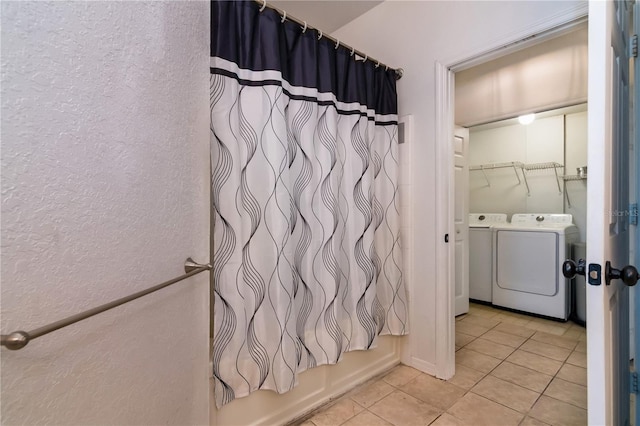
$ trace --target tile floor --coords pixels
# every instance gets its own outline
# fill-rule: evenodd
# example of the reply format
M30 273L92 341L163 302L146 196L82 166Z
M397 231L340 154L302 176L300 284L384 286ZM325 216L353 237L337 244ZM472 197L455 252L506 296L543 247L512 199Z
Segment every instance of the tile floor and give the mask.
M401 365L353 390L340 398L325 405L295 424L301 426L331 426L335 425L364 426L391 425L474 425L587 425L586 354L586 329L571 322L561 323L504 311L477 304L471 304L469 313L456 318L456 375L448 381L440 380L409 367Z

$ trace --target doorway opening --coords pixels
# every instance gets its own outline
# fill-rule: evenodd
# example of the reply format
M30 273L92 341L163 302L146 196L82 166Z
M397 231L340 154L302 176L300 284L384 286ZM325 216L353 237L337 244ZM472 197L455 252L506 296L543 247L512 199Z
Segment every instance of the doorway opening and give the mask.
M574 246L586 241L586 150L587 118L586 103L586 25L585 21L572 23L547 35L544 43L524 43L508 56L478 58L441 70L446 76L451 97L449 107L456 129L452 138L454 151L450 185L455 194L453 202L455 242L452 248L452 310L456 315L454 357L462 367L488 369L486 378L518 391L539 393L530 397L528 410L542 412L545 404L567 404L568 409L578 409L586 420L586 345L584 293L577 297L572 285L559 274L562 261L570 257ZM545 76L534 72L547 66L557 72L562 66L570 77L564 80L564 92L534 80ZM525 231L527 219L564 223L570 217L563 227L550 226L546 233ZM503 221L499 251L496 230L481 221ZM519 124L517 116L536 112L534 124ZM530 383L520 382L523 371L536 378ZM564 64L553 57L554 53L572 60ZM539 255L531 256L531 245L540 247ZM516 230L511 228L513 219L523 224ZM469 228L469 218L475 218L479 223ZM478 291L478 281L483 281L484 293ZM476 237L484 237L484 246Z

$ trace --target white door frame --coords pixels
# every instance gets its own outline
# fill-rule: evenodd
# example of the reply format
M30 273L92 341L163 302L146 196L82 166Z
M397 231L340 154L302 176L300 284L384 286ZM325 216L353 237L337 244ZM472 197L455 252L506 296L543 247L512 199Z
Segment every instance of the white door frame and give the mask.
M454 244L445 242L445 235L454 236L453 212L454 208L454 156L452 143L455 121L454 106L454 73L461 71L570 31L586 20L588 12L588 2L579 2L574 8L545 21L521 28L516 32L504 35L493 42L470 51L462 56L436 61L435 66L436 100L435 98L436 116L435 142L436 146L436 236L436 372L436 376L443 379L450 379L455 374L455 263Z

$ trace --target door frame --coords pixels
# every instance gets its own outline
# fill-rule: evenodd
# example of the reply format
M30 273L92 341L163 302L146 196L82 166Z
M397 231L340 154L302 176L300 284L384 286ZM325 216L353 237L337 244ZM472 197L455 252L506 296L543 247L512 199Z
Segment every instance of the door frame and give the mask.
M587 21L588 9L588 2L578 2L574 8L545 21L526 27L520 28L517 32L506 34L488 45L481 46L460 57L444 58L435 62L435 99L436 121L435 135L436 153L436 233L437 237L436 248L436 377L444 379L452 378L455 372L455 261L454 244L445 243L445 235L455 235L453 215L454 209L454 154L451 142L454 136L455 117L454 104L455 73L503 56L574 30L577 26Z

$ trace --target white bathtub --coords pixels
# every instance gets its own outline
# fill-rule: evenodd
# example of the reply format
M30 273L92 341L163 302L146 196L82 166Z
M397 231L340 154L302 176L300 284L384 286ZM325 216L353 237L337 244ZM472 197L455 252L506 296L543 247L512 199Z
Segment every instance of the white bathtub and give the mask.
M330 400L346 392L354 387L392 367L400 362L400 337L384 336L378 338L378 348L367 351L355 351L346 353L338 364L322 366L300 373L298 386L291 391L280 395L270 391L257 391L247 397L237 399L217 410L213 396L213 379L211 379L210 394L210 425L224 426L273 425L281 425L300 417Z

